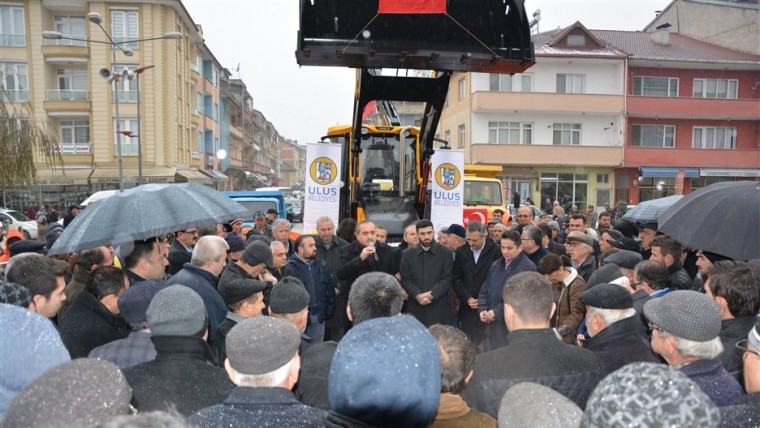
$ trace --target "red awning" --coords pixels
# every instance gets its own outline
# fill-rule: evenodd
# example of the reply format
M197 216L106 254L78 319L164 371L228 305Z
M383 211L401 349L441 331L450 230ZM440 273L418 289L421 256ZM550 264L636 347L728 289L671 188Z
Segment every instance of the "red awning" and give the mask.
M378 14L446 14L446 0L379 0Z

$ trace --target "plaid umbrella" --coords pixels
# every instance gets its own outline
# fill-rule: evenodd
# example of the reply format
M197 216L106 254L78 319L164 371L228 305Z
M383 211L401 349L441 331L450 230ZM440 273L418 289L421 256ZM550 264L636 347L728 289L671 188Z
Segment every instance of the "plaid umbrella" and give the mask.
M628 210L622 218L624 220L636 223L657 223L659 216L680 199L684 197L681 195L674 195L670 196L642 202L638 205Z
M92 204L74 218L49 251L49 255L78 252L87 249L110 244L116 246L123 243L151 238L187 228L223 222L236 218L251 217L248 209L223 194L209 187L195 183L183 183L181 184L147 184L136 187Z
M711 252L739 260L760 259L760 182L754 181L719 182L690 193L677 202L660 217L658 230L672 236L687 247Z

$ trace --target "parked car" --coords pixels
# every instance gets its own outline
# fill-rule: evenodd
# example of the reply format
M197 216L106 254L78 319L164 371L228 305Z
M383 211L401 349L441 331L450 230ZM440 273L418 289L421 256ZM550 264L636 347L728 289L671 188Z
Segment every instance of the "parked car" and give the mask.
M286 204L289 205L289 208L292 208L293 222L299 223L303 222L303 214L304 216L303 207L303 200L295 198L286 199Z
M29 218L21 212L7 209L0 209L0 221L5 225L6 231L20 227L22 228L22 233L26 239L38 239L38 226L36 221Z

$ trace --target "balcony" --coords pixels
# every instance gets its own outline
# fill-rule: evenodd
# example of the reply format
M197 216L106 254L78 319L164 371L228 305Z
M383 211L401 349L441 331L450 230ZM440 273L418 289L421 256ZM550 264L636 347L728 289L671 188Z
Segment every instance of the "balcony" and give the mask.
M200 74L199 67L196 63L191 61L189 64L190 73L190 77L196 84L199 82L200 78Z
M89 91L85 90L70 90L57 89L53 90L46 90L46 101L85 101L89 100Z
M725 168L757 168L760 163L760 149L738 149L728 150L706 149L676 148L653 148L625 147L625 165L629 167L652 166L708 167Z
M472 111L478 113L511 111L520 112L549 112L590 113L611 114L624 112L625 106L625 98L621 95L576 94L506 92L475 92L472 96Z
M728 119L735 120L760 120L760 99L722 99L653 97L631 96L628 100L628 115L632 117L663 118L701 119L724 120Z
M26 47L26 36L23 34L19 35L15 34L0 34L0 46L9 47Z
M78 64L86 64L89 58L89 47L85 45L63 44L65 43L53 44L45 43L42 48L43 57L47 63L56 64L63 64L67 65ZM44 40L47 42L75 42L70 40Z
M521 145L499 144L473 144L470 148L470 158L469 163L502 163L508 165L539 166L552 165L563 166L574 165L594 167L616 167L622 164L624 151L622 147L596 146L570 146L548 145Z
M4 102L27 102L29 97L28 91L24 90L23 91L19 90L9 90L5 91L0 91L0 98Z
M138 94L137 90L127 90L119 89L118 92L118 96L119 102L136 102L137 100ZM114 98L116 95L115 94L114 92Z

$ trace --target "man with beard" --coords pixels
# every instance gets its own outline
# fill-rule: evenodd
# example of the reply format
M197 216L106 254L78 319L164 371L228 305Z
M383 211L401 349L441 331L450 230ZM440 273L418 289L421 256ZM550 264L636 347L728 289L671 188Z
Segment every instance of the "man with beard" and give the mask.
M199 238L197 227L183 230L177 231L169 249L169 266L167 271L170 275L174 275L182 269L185 263L190 263L193 249Z
M343 281L347 289L340 292L347 292L353 282L360 276L369 272L383 272L394 275L399 271L392 253L392 248L375 240L376 227L373 222L366 220L358 224L355 232L356 240L341 249L341 260L337 275L339 281Z
M444 324L448 323L450 312L450 301L449 294L452 288L452 274L453 258L450 250L434 241L434 231L432 222L428 220L419 220L416 225L419 244L404 251L401 262L401 285L409 296L409 313L413 315L423 324L427 327L437 323Z
M309 321L305 334L312 338L312 343L320 343L324 341L325 321L334 315L335 307L335 286L327 263L317 258L317 251L314 236L310 235L301 235L294 243L295 253L288 258L288 266L294 271L295 275L304 285L310 296L309 309Z

